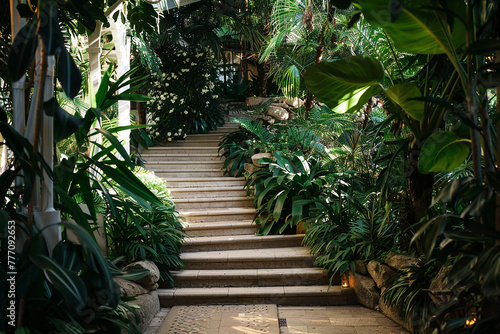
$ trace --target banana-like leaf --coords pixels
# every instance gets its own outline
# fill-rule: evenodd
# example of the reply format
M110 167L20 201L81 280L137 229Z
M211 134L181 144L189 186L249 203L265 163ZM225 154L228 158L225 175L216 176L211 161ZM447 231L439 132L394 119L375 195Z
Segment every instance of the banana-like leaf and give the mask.
M283 206L284 206L286 200L289 192L290 192L290 190L286 190L282 192L277 196L276 201L274 208L273 215L273 219L276 221L278 221L281 215Z
M463 18L465 18L466 4L460 0L447 0L439 3L446 4L446 8L432 9L427 2L417 1L406 1L400 10L401 12L394 22L393 10L389 5L387 0L358 0L353 3L361 10L365 19L373 26L383 28L394 42L395 48L403 52L408 52L418 54L441 54L446 53L450 55L453 52L448 42L447 33L450 35L454 46L457 48L464 45L466 33ZM448 32L442 29L450 30Z
M356 112L374 95L383 90L381 83L384 76L384 70L381 63L371 56L355 56L353 57L332 62L315 64L307 67L304 77L307 88L322 102L327 104L334 112L341 113L352 113Z
M62 34L58 19L58 8L57 1L53 0L45 1L45 5L40 13L40 17L42 17L41 24L39 29L39 33L46 48L48 55L55 55L59 54L62 49L64 49L64 38Z
M389 87L384 93L390 98L392 102L399 106L405 112L413 118L419 121L422 121L424 117L424 102L420 99L422 95L418 87L414 83L406 82L408 83L398 84Z
M54 248L52 255L53 259L60 265L66 269L74 272L78 272L82 269L82 265L81 256L80 257L78 246L73 243L69 242L60 241Z
M59 106L56 98L52 98L44 103L43 107L46 114L50 116L54 117L54 138L55 142L58 142L69 137L84 125L85 119L81 118L75 116L70 114Z
M26 72L32 61L36 51L38 43L37 34L37 20L29 20L20 30L15 37L12 45L10 48L8 58L8 73L12 82L19 81Z
M79 93L81 86L81 74L78 68L73 59L64 46L60 51L57 60L57 77L60 82L62 87L67 95L72 99Z
M470 149L470 139L459 138L455 133L448 131L438 131L429 136L422 147L418 162L418 169L420 173L425 174L436 172L447 172L463 163L466 158L468 157Z
M74 272L63 267L51 258L44 255L34 254L30 256L31 261L38 267L43 270L53 285L62 295L69 305L76 308L87 304L87 290L85 285L81 278Z

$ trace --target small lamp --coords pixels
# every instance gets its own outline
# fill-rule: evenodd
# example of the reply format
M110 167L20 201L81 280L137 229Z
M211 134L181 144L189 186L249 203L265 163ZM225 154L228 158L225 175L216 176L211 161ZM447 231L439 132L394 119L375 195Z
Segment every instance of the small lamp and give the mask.
M344 288L349 288L349 274L350 273L346 272L341 275L341 287Z

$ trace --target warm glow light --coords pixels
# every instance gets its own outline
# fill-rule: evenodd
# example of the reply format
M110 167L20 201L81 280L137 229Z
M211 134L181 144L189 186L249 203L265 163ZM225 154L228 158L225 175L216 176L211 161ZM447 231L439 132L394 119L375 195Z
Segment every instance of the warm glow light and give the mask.
M345 288L349 286L347 282L343 282L342 284L342 288L343 287Z
M473 318L469 320L466 320L465 325L467 327L469 327L475 324L477 320L476 318Z
M344 273L343 275L342 273L341 280L341 286L344 288L348 288L349 286L349 275L348 273Z

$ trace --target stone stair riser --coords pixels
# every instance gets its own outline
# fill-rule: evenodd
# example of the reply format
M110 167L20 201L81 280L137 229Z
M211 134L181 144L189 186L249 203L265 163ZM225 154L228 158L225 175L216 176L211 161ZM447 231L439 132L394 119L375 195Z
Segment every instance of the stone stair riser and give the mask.
M204 177L220 177L224 176L224 172L222 171L194 171L188 172L184 171L159 171L155 172L156 176L161 177L166 179L174 177L181 178L187 178L191 177L195 178Z
M175 199L198 198L202 194L207 194L206 198L218 198L223 197L223 198L231 196L240 197L245 197L247 196L246 192L239 187L234 187L234 189L226 189L222 191L218 191L218 192L211 190L209 186L207 186L205 191L188 191L189 187L185 188L181 191L179 191L174 188L171 189L171 193L175 203ZM188 186L190 185L183 184L183 186ZM195 189L194 185L192 188Z
M232 220L230 221L239 220L253 220L255 214L238 213L234 213L223 215L225 216L215 215L203 215L197 216L189 215L185 215L184 216L182 212L180 212L181 216L185 217L187 221L191 223L204 222L210 222L223 221Z
M248 223L248 227L244 228L219 229L214 227L215 228L206 228L202 229L186 228L185 230L186 234L190 237L211 236L215 236L248 235L252 235L256 233L257 229L256 225L251 225L251 223Z
M220 140L219 139L215 140L211 139L206 139L208 140L193 140L179 141L175 143L175 147L211 147L218 146L220 142ZM167 146L165 147L170 147L168 146ZM172 147L174 146L173 144Z
M262 240L254 240L250 239L246 240L237 240L234 242L206 243L190 244L186 241L182 248L182 252L214 251L221 250L255 249L263 248L282 247L296 247L301 245L302 238L287 239L283 238L279 239L266 240L265 238Z
M259 259L258 261L255 259L245 261L241 260L234 260L230 259L226 262L219 262L213 259L204 259L196 261L192 260L184 260L185 269L197 269L201 270L206 269L259 269L282 268L306 268L313 267L314 261L314 256L309 257L286 259Z
M159 148L155 148L149 149L145 152L143 154L147 156L150 155L162 155L167 156L170 154L185 154L187 155L192 154L196 155L203 154L218 154L218 148L216 147L163 147Z
M168 187L172 192L176 191L180 192L185 190L182 188L194 188L193 192L194 191L199 191L200 193L209 192L221 192L223 195L225 191L243 191L246 195L246 191L244 189L245 184L245 180L230 178L226 178L226 180L218 181L220 180L210 180L198 181L181 178L169 177L164 179L166 179ZM215 195L213 197L221 197ZM181 191L180 190L175 188L181 188Z
M182 171L187 170L191 171L192 170L199 171L203 170L204 171L218 171L222 170L222 163L217 161L209 162L205 162L204 167L199 166L204 163L200 161L199 162L191 163L185 162L187 163L176 163L166 162L162 164L153 164L147 165L147 169L154 171L155 173L159 171Z
M204 197L203 201L195 202L180 202L179 199L175 201L176 207L178 211L184 210L195 209L220 208L229 208L237 206L238 207L252 207L253 203L253 198L248 197L244 196L246 197L236 198L236 197L231 200L224 198L220 201L215 197L207 201Z
M158 154L154 154L140 155L145 164L146 168L152 165L158 165L166 163L173 161L178 162L205 161L209 162L212 161L222 162L222 161L219 155L214 153L212 154L205 154L189 155L177 154L175 157L173 154L169 155L164 154L160 153Z
M328 284L328 278L322 275L311 276L301 277L275 278L254 278L242 277L238 278L226 277L219 277L211 279L182 279L174 277L176 288L191 288L208 287L206 288L215 287L247 287L258 286L262 287L267 286L295 286Z

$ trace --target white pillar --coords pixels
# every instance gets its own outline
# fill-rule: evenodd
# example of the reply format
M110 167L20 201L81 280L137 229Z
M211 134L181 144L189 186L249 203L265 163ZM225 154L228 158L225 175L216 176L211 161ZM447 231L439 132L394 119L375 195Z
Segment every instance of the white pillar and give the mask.
M119 19L115 22L110 20L113 39L115 46L118 66L117 69L117 76L119 77L130 70L130 38L126 32L127 28ZM118 126L128 126L131 124L130 119L130 101L118 101ZM130 151L130 130L126 130L118 132L118 138L123 145L128 154ZM118 93L120 93L128 89L128 85L121 88ZM122 10L123 6L122 4L116 10Z

